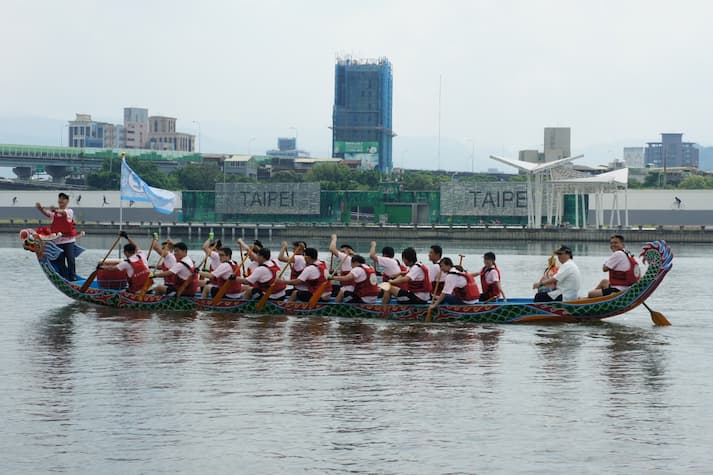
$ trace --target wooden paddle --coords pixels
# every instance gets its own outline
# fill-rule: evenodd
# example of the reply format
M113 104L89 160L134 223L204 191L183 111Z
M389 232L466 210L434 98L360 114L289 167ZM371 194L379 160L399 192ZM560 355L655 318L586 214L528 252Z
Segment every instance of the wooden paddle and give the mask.
M247 256L249 256L249 252L244 255L243 251L242 246L238 245L241 258L241 273L242 277L246 277L245 263L246 257Z
M308 303L308 308L315 308L322 294L324 293L327 286L330 282L329 278L317 288L315 292L311 297ZM342 265L346 259L350 255L346 254L344 258L342 258L338 264L337 269L341 270ZM330 264L330 270L331 268L331 262Z
M209 256L214 252L217 247L218 241L214 241L213 245L209 247L209 252L205 252L205 249L204 252L204 258L199 267L197 268L205 271L209 270L204 267ZM209 240L212 240L214 236L215 235L211 232L209 235Z
M80 289L82 293L86 291L90 286L96 277L99 270L98 268L89 275ZM97 267L102 266L111 253L119 242L122 236L118 236L110 249L104 257L101 262Z
M652 310L645 302L641 302L650 313L653 323L657 326L671 326L671 324L663 314L659 312Z
M288 260L286 264L281 271L272 282L270 286L261 297L258 302L256 306L256 310L262 310L266 304L270 296L273 292L276 285L277 280L281 279L286 270L291 266L292 262L294 262L295 254L293 254Z
M230 284L232 279L229 278L223 283L214 297L211 303L213 305L217 305L226 293ZM248 255L246 254L242 259L239 267L244 265L245 260L246 260Z
M311 308L317 307L316 306L322 294L324 293L327 286L330 282L329 280L325 280L316 290L315 292L311 297L308 303L308 307Z
M439 271L437 275L436 283L432 292L431 297L432 301L435 298L439 288L442 271L439 268ZM426 322L430 322L432 318L432 315L433 307L429 306L426 316Z
M150 287L153 285L153 280L150 276L145 282L140 290L138 299L143 302L145 295ZM149 259L152 251L154 242L156 242L158 237L157 233L154 233L150 248L147 257L146 261L148 266ZM158 261L156 267L158 267L158 262L160 262L163 256L160 256ZM165 251L165 245L164 248Z

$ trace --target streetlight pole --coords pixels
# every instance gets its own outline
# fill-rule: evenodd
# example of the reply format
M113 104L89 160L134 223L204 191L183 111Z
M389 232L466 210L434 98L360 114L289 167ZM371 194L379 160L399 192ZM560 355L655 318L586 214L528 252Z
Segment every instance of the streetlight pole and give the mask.
M198 141L197 148L199 154L201 150L201 141L202 143L201 136L201 126L199 121L194 120L192 123L196 124L198 129Z
M471 151L471 156L470 154L471 160L471 173L474 173L474 159L475 147L475 143L473 139L469 138L467 140L466 138L466 143L469 142L470 142L472 146Z

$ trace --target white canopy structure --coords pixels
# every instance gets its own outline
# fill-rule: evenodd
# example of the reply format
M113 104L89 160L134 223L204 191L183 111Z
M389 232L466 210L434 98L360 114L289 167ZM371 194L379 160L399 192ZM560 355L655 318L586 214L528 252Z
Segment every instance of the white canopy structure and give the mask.
M514 167L527 173L527 183L528 227L533 228L541 228L542 216L542 212L544 193L544 184L545 174L551 180L551 170L573 161L584 156L582 155L568 157L549 162L539 163L528 162L491 155L490 158L500 162ZM548 222L552 225L553 211L555 200L554 193L548 194ZM557 202L558 207L560 202Z
M580 226L580 202L582 206L581 211L581 226L586 228L587 222L583 199L580 201L580 195L587 193L594 196L595 224L598 228L603 225L604 217L603 193L614 193L610 215L610 226L614 226L614 217L616 213L617 225L629 226L628 199L627 195L628 185L628 167L588 177L566 178L552 180L556 201L561 203L561 196L566 193L575 195L575 226ZM624 223L621 222L621 209L618 197L621 190L624 190ZM554 213L558 216L562 213Z

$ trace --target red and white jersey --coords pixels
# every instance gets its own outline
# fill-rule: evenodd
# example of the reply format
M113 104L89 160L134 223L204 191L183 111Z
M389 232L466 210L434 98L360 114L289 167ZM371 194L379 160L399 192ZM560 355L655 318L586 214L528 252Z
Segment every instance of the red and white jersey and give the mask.
M387 275L384 280L388 280L388 278L393 278L397 276L401 273L401 269L398 262L393 258L382 256L378 256L377 259L378 265L382 267L382 273Z
M229 279L233 273L233 265L229 262L221 262L212 272L211 270L211 275L216 279L221 279L224 281ZM226 293L225 295L229 298L240 298L241 292L237 293Z
M342 272L346 273L351 272L352 266L351 257L347 254L343 252L339 251L336 257L337 261L337 264L340 264L340 268L335 270L336 273Z
M71 208L67 208L63 211L67 214L63 215L58 213L53 213L51 218L52 222L49 228L54 232L61 232L64 234L60 237L55 239L53 243L60 244L65 244L77 241L75 238L76 232L74 229L73 211Z
M173 252L168 252L164 258L163 257L162 266L167 270L171 269L177 262L177 260Z
M298 278L300 274L304 271L307 265L305 259L303 255L294 255L294 259L292 263L291 279ZM306 291L308 290L306 284L298 284L294 286L297 290Z
M247 278L248 281L252 287L260 287L260 284L265 284L270 282L274 276L273 272L266 266L274 265L280 267L274 260L265 261L265 265L259 265L250 274ZM285 289L272 292L271 297L275 299L285 296Z
M188 279L192 274L191 269L194 268L194 263L190 257L186 256L170 268L169 271L175 275L180 279L184 281Z
M132 265L127 260L123 260L117 265L117 269L126 272L127 277L131 278L134 273L134 269ZM129 260L133 262L139 259L143 260L147 267L148 267L146 251L140 250L133 255L129 257Z
M220 266L221 263L219 253L213 250L210 254L209 259L208 259L210 263L209 268L211 271L215 269Z

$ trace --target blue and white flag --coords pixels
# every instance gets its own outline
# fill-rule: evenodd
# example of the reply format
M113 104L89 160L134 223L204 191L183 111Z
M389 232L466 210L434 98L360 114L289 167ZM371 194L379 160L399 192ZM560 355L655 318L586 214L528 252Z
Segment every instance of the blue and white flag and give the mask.
M158 188L151 187L138 176L128 165L124 159L122 159L121 181L120 192L121 193L120 200L139 202L147 202L151 203L155 210L164 214L171 214L176 206L176 194L170 191Z

